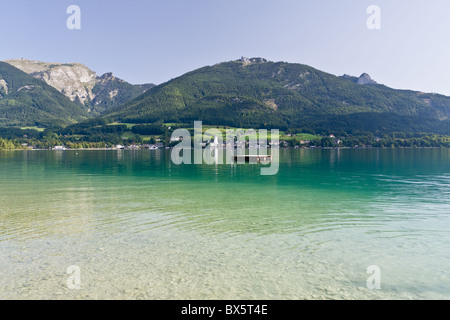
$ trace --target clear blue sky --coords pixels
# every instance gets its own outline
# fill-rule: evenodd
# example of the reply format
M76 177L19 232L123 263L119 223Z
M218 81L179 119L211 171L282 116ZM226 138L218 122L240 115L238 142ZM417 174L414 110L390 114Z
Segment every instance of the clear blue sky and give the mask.
M53 62L81 62L100 74L111 71L117 76L132 83L161 83L199 67L242 57L263 57L269 60L308 64L316 68L336 75L369 73L377 82L396 88L407 88L450 95L450 0L421 1L417 0L315 0L171 0L157 1L131 0L127 1L105 0L42 0L0 0L0 26L1 30L0 59L23 58ZM67 8L71 3L81 7L81 30L70 30L66 28ZM367 15L366 10L371 3L381 7L381 30L369 30L366 25Z

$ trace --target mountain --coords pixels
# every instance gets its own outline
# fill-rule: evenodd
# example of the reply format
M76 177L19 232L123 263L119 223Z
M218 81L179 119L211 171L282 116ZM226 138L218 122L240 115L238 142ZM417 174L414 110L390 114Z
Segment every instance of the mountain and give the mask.
M90 117L85 107L72 101L57 90L44 82L31 76L7 63L0 62L0 126L42 126L65 125L77 122Z
M133 85L116 77L111 73L107 73L99 77L96 73L83 64L75 63L51 63L21 59L7 60L5 62L10 64L36 78L42 80L62 93L75 102L84 104L92 114L97 115L104 111L127 102L135 98L154 86L153 84Z
M110 120L134 123L146 123L160 121L185 123L201 119L205 124L260 128L309 128L318 131L353 131L392 132L396 131L411 132L430 132L450 134L450 98L445 96L404 90L396 90L376 83L366 74L356 77L346 76L338 77L305 65L282 62L271 62L261 58L243 58L236 60L200 68L151 89L133 100L106 112L105 117Z

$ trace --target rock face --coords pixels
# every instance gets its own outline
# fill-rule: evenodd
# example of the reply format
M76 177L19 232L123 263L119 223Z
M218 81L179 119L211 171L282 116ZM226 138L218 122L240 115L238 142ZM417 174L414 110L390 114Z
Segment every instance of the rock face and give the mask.
M21 59L7 60L6 62L36 78L44 81L51 86L55 88L73 101L85 105L93 113L100 113L108 109L129 101L141 94L153 86L152 84L144 85L132 85L116 77L111 73L107 73L99 77L93 71L83 64L75 63L51 63ZM3 86L0 82L0 88Z
M92 90L95 85L97 80L95 72L94 72L84 65L76 63L70 64L54 64L37 61L33 61L22 59L16 60L7 60L6 62L39 79L44 81L74 101L78 98L80 102L84 104L89 99L93 100L94 96Z
M6 96L8 93L8 86L5 80L1 78L0 79L0 97Z
M357 81L357 84L362 85L373 84L377 84L367 73L363 73L359 78Z

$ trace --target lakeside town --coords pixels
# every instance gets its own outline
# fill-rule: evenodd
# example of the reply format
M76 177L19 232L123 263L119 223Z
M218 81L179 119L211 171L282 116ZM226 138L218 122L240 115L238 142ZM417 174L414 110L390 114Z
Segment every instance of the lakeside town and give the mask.
M380 144L382 138L375 138L378 143L375 146L371 144L364 144L344 145L342 140L332 135L327 136L329 137L325 137L326 145L322 145L324 138L319 141L301 140L297 141L289 140L281 140L278 142L270 142L268 148L278 147L282 149L360 149L383 148L425 148L450 147L437 144L407 145L402 145L394 142L389 145ZM166 144L159 139L156 143L127 144L107 145L96 147L80 147L76 148L63 144L47 148L40 148L35 145L29 145L26 143L21 144L22 149L33 150L51 150L55 151L76 150L150 150L171 149L179 143L182 142L182 138L170 138L170 143ZM215 140L200 143L202 148L228 149L232 148L257 149L261 149L261 145L257 144L252 144L247 141L235 141L234 145L227 143L220 144ZM8 148L2 148L0 143L0 151ZM291 138L291 135L286 136Z
M183 137L177 136L176 131L180 129L192 136L202 133L200 140L203 147L228 148L232 147L227 142L227 131L239 131L240 129L224 126L204 126L202 130L196 132L194 126L188 126L169 124L146 124L90 123L88 124L78 124L63 128L62 127L50 129L34 127L12 128L0 128L0 150L123 150L136 150L143 149L154 150L174 147L183 141ZM279 148L300 149L319 149L342 148L362 149L371 148L417 148L450 147L450 136L425 133L407 133L399 132L375 134L371 132L317 132L304 128L279 131L278 139L271 141L270 130L267 138L269 143L275 143ZM259 144L249 143L250 139L258 140L259 136L250 130L246 130L247 135L245 145L245 149L259 148ZM235 147L242 147L240 140L236 138ZM215 142L215 137L219 138ZM191 143L193 147L193 138Z

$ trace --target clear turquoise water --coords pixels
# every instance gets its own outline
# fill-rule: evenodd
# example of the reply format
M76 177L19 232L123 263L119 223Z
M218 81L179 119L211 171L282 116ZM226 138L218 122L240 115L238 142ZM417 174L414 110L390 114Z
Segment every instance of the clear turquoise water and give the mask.
M0 152L0 299L450 299L450 149L373 150L281 150L280 169L276 176L260 176L260 165L172 165L169 150L147 151L38 151ZM81 269L81 290L68 289L66 269L73 264ZM381 270L381 290L367 289L367 267L377 265Z

